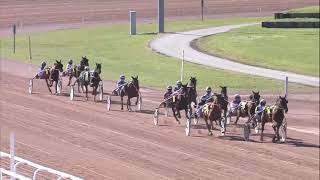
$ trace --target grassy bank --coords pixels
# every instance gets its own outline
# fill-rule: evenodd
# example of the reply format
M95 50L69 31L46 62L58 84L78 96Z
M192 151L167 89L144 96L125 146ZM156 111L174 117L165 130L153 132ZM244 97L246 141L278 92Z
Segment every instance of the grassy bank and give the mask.
M154 32L157 28L156 24L150 23L148 24L139 24L138 29L139 35L133 36L128 35L129 28L128 25L118 25L106 27L61 30L49 32L31 34L33 59L31 63L38 64L43 60L47 60L52 62L56 59L61 59L66 63L68 59L73 58L78 63L81 56L85 55L90 59L90 63L101 62L103 71L102 75L103 79L114 80L118 79L119 74L134 75L139 74L142 86L150 86L158 88L163 88L179 79L180 62L173 58L163 56L152 51L148 46L148 42L159 36ZM253 77L243 74L220 70L190 63L185 63L185 82L189 76L196 76L199 80L199 87L203 88L208 85L215 87L219 85L226 85L232 89L243 90L249 90L253 89L269 91L282 91L283 82L259 77ZM240 18L236 19L226 19L199 21L191 21L169 22L166 25L166 31L170 32L231 24L236 24L261 21L269 18ZM28 64L28 35L22 34L17 36L17 52L14 56L12 52L12 42L11 38L7 38L1 39L1 55L6 58L19 60ZM305 90L305 86L291 84L291 89L298 90Z
M255 65L274 69L278 69L288 71L319 77L319 29L298 29L270 28L263 28L260 26L247 27L236 29L226 33L216 35L202 39L197 42L199 48L210 53L229 58L242 63Z

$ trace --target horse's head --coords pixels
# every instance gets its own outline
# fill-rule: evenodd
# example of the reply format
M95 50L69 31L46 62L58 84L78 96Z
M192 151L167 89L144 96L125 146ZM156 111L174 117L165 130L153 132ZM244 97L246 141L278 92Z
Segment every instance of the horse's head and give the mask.
M80 65L83 66L89 66L89 62L88 64L89 60L89 58L88 60L86 56L82 56L82 60L80 61Z
M226 102L224 98L224 95L222 94L215 93L213 94L217 97L214 99L214 103L218 104L222 106L224 106L225 102Z
M100 63L96 63L96 67L94 71L98 73L99 74L101 74L101 63L99 64Z
M251 92L254 94L250 95L250 100L256 102L254 103L259 104L260 98L261 97L258 90L258 92L257 92L253 91Z
M277 104L286 111L285 112L286 114L288 111L288 105L287 107L288 100L284 97L279 96L278 101L277 99Z
M189 86L194 87L196 89L197 80L196 77L190 77L190 81Z
M133 85L138 89L139 89L139 85L138 76L135 77L131 76Z
M54 68L55 69L60 70L58 71L63 72L63 64L61 63L61 59L60 61L56 60L56 62Z
M227 94L227 86L220 86L221 90L221 94L225 96L226 98Z

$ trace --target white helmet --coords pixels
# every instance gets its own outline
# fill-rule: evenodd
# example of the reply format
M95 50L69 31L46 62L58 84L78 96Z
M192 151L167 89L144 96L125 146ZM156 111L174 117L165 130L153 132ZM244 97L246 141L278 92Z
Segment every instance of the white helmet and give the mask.
M261 99L260 102L261 105L265 105L266 104L266 100L265 99Z
M120 75L120 79L125 79L125 76L124 75Z
M85 66L84 70L85 68L85 71L89 71L89 66Z

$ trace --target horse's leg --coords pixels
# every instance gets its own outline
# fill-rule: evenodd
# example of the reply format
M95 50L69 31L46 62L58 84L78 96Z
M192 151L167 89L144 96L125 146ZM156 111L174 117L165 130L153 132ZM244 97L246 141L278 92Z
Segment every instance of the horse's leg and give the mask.
M177 119L177 115L176 111L178 111L176 108L176 106L172 106L172 109L174 117L178 123L179 125L180 123L180 122L178 118Z
M85 85L86 97L87 102L88 100L88 85Z
M139 100L139 96L138 95L136 101L135 105L137 105Z
M55 81L55 94L57 94L58 81Z
M73 76L72 73L69 77L67 86L70 86L71 80Z
M121 96L121 110L123 110L123 96Z
M275 134L274 135L273 139L272 137L272 142L275 142L277 131L276 129L277 125L278 124L273 124L272 126ZM274 121L274 123L275 123L275 122Z
M261 126L261 132L260 137L260 141L263 141L263 136L265 135L263 135L265 123L265 121L266 120L262 119Z
M211 129L211 125L208 124L208 119L207 115L204 115L204 119L208 130L208 135L211 136L213 135Z
M130 96L130 99L128 95L127 104L127 110L130 111L131 111L131 99L130 101L131 97Z
M238 110L236 110L236 114L237 112L236 116L236 120L234 124L238 124L237 123L240 117L240 111Z
M280 140L279 130L282 123L277 122L279 123L277 123L276 133L277 141L281 141Z
M50 86L48 82L48 79L46 77L45 80L49 91L52 95L52 92Z

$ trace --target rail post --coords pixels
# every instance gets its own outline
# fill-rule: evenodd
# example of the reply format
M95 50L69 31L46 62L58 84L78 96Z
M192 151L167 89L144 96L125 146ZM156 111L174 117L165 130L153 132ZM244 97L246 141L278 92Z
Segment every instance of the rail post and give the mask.
M204 0L201 0L201 12L202 22L204 19Z
M181 68L181 72L180 77L181 83L183 81L183 77L184 67L184 49L182 52L182 57Z
M15 136L14 132L11 132L10 135L10 156L11 154L10 163L10 171L14 173L15 174L16 174L15 165ZM10 179L12 180L14 180L17 179L13 176L12 175Z
M29 57L31 63L32 57L31 44L31 37L29 35Z
M14 24L13 27L13 39L14 37L13 42L13 53L15 54L16 40L16 36L15 38L16 34L16 24Z
M285 82L284 87L285 85L285 91L284 93L285 95L286 100L288 96L288 76L285 77Z

